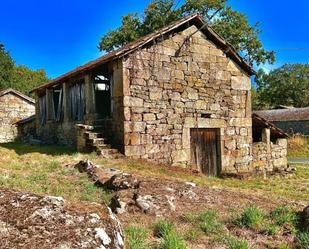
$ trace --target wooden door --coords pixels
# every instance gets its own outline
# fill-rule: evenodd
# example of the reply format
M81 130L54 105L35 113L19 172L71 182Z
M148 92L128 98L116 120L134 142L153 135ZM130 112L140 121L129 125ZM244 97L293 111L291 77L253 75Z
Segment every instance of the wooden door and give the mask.
M198 128L190 129L191 155L191 163L193 168L209 176L218 176L220 173L220 148L219 129Z

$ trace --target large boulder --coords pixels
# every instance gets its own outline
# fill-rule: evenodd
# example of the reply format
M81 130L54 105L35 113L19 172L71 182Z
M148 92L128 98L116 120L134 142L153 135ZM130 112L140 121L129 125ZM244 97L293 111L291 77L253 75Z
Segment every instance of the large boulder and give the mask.
M54 197L50 196L42 197L34 194L22 193L5 189L0 189L0 237L1 239L0 248L30 248L34 249L38 248L42 249L46 248L67 249L79 248L120 249L124 248L123 234L121 226L118 220L108 207L97 204L78 204L78 207L66 204L65 200L61 197Z

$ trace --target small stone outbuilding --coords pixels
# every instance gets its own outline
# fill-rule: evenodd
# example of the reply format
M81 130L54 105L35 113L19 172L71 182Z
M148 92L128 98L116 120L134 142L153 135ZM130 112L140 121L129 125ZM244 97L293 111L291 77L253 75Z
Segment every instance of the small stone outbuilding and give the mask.
M299 134L307 136L309 136L309 107L300 108L288 107L289 108L279 109L267 110L259 111L255 111L255 113L276 125L278 127L290 134Z
M78 150L87 152L95 150L100 154L108 155L120 152L128 157L146 159L154 162L191 168L209 175L218 175L223 172L244 172L253 171L252 140L251 84L250 78L255 72L224 39L206 25L201 17L196 14L182 19L100 58L63 75L33 90L38 99L36 108L37 134L43 141L77 146Z
M10 88L5 90L0 91L0 143L5 143L13 141L17 138L18 134L17 129L15 123L30 116L35 114L35 100L25 95L20 92Z

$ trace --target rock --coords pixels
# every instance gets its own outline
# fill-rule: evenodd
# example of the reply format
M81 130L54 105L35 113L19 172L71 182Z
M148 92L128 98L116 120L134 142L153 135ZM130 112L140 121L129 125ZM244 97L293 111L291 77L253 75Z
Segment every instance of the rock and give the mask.
M174 212L176 209L175 200L177 199L173 196L170 196L166 195L167 201L170 208L170 210Z
M304 208L302 212L301 218L302 220L303 230L308 230L309 232L309 206L308 206Z
M192 182L185 182L185 186L186 185L193 187L196 187L196 184Z
M158 209L160 208L156 205L154 203L155 200L153 196L149 195L141 196L142 195L137 195L136 197L135 195L135 200L136 204L142 211L146 213L152 211L150 210Z
M108 180L103 183L102 182L100 179L99 182L96 183L103 184L104 187L110 190L119 191L119 190L128 189L130 188L135 189L139 188L140 183L138 179L134 178L131 174L123 173L114 175Z
M197 194L190 189L189 190L185 190L180 193L180 197L183 198L187 198L191 200L197 200L198 198Z
M82 248L89 249L93 248L116 249L123 249L124 245L122 229L120 222L107 206L96 204L83 204L83 208L81 212L80 206L76 207L68 204L64 205L65 201L62 197L57 197L49 196L43 197L32 194L26 194L6 189L0 189L0 226L1 248L30 248L34 249L49 248L65 249L78 248ZM12 208L12 203L19 204Z

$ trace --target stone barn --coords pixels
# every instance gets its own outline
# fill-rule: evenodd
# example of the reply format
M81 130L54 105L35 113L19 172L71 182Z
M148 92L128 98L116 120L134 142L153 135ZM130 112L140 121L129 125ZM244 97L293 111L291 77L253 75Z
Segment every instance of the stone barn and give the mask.
M96 151L100 154L111 155L120 152L128 157L146 159L151 161L175 166L190 167L209 175L216 175L226 172L245 172L252 171L252 121L250 83L250 78L255 71L239 56L235 50L215 32L205 24L200 16L196 14L182 19L168 26L123 47L75 69L33 90L37 97L37 135L46 143L57 143L77 146L79 151Z
M35 114L35 100L13 89L10 88L5 90L0 91L0 143L5 143L10 142L16 139L18 134L17 129L15 123L30 116Z

